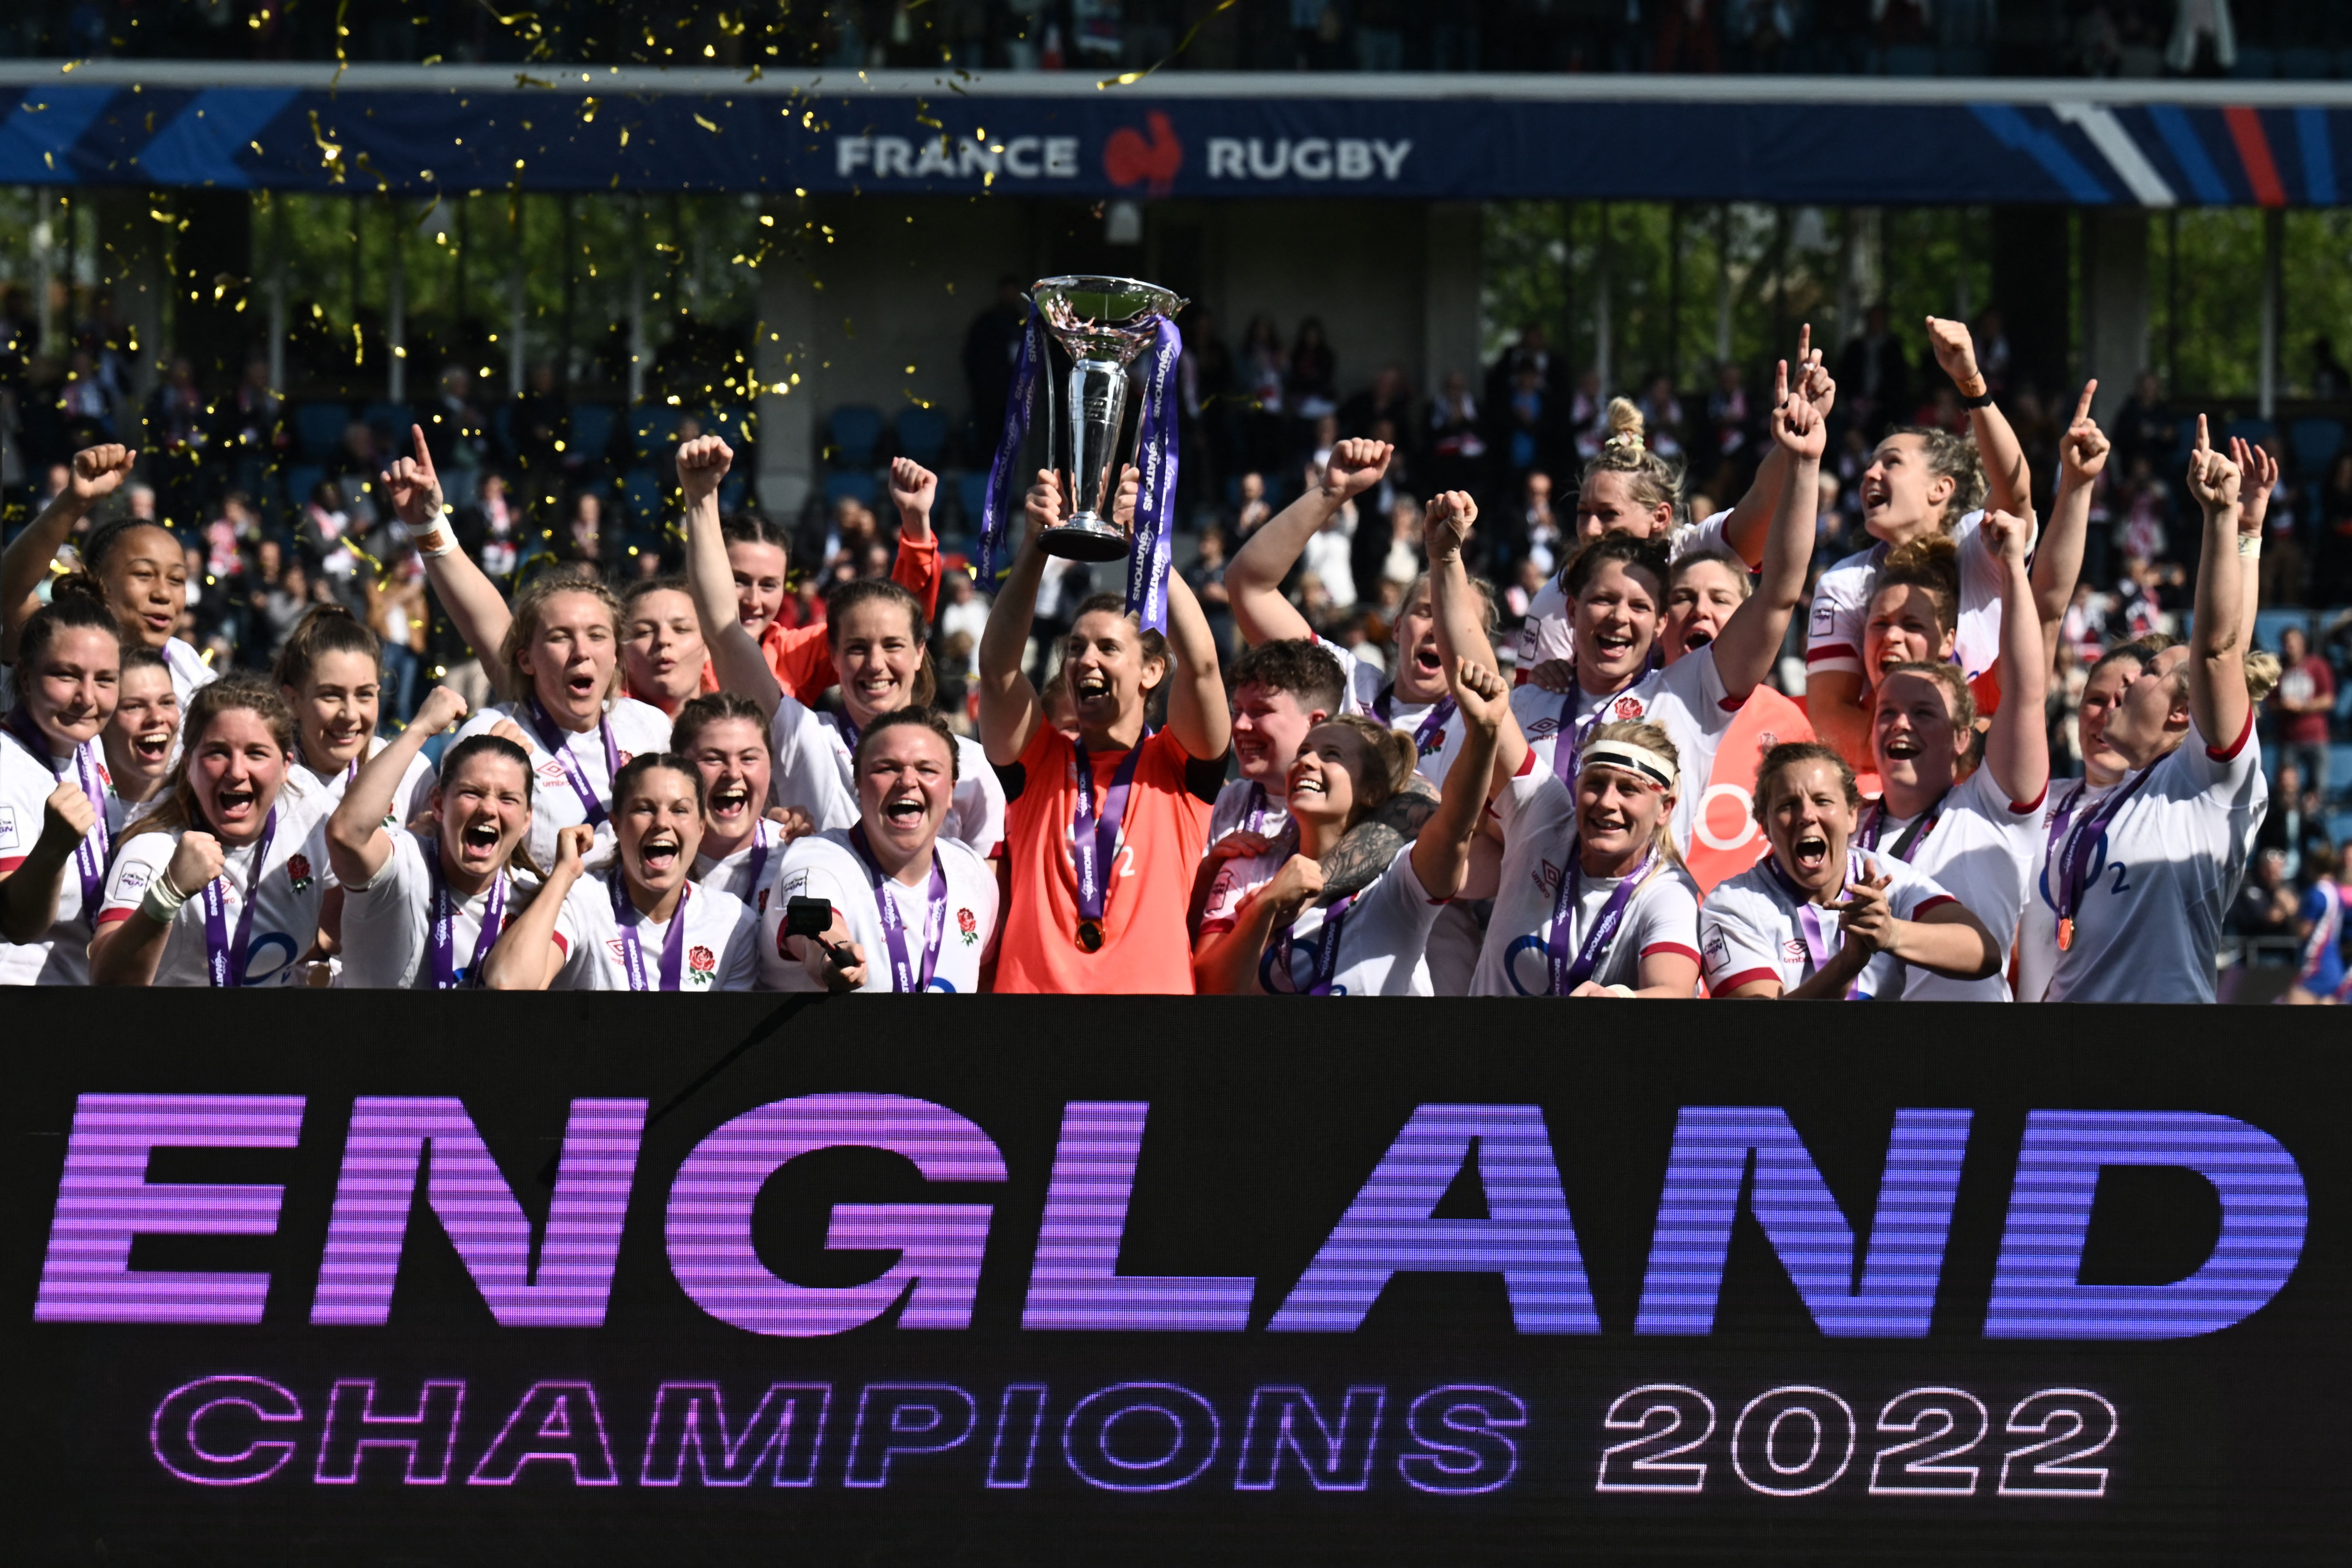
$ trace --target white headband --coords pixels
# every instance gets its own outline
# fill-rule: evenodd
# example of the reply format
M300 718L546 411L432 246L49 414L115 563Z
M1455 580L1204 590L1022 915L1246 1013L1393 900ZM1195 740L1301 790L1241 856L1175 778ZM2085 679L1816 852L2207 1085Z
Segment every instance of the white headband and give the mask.
M1638 774L1665 791L1675 788L1679 773L1675 763L1654 751L1622 739L1598 740L1584 749L1579 772L1601 765L1614 767Z

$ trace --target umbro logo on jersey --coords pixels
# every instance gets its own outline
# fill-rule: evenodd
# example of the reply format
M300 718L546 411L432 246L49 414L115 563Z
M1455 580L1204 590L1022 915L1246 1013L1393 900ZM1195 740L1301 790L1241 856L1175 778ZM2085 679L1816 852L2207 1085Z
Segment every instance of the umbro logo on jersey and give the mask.
M563 769L560 762L551 760L539 764L536 770L537 775L541 779L555 783L562 783L565 776Z
M1801 939L1790 938L1782 941L1781 949L1783 957L1791 962L1802 962L1807 956L1806 947Z

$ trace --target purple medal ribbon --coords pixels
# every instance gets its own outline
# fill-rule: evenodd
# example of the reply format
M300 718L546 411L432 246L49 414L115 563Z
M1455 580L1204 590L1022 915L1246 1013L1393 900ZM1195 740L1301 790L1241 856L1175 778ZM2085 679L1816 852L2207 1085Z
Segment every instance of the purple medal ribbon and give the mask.
M992 458L983 504L977 551L976 577L983 591L994 592L1008 563L1000 560L1008 520L1018 517L1019 508L1014 495L1022 449L1035 406L1039 384L1048 366L1042 318L1033 301L1029 308L1014 366L998 446Z
M432 898L428 942L434 990L479 987L482 970L502 930L509 880L503 868L497 873L490 887L471 959L462 974L454 968L455 928L458 904L445 880L440 860L440 845L433 840L426 854Z
M104 786L100 776L95 740L76 745L72 758L77 779L94 813L94 825L75 847L75 864L82 892L81 919L92 921L99 908L106 863L111 848ZM44 735L34 721L28 709L20 702L7 716L7 727L35 759L48 763L54 775L62 777Z
M273 805L255 848L250 875L234 935L233 949L226 912L226 868L205 885L201 895L205 928L208 985L215 988L235 988L244 986L253 925L276 824L276 811Z
M1907 863L1912 850L1934 830L1949 793L1948 788L1926 809L1885 852L1892 858ZM1872 802L1864 816L1858 835L1861 847L1867 851L1877 851L1883 826L1888 816L1883 796Z
M1328 996L1336 994L1332 982L1337 972L1341 927L1358 894L1349 894L1328 909L1316 940L1311 980L1307 988L1292 994L1312 996ZM1260 962L1261 987L1269 994L1279 994L1274 982L1277 975L1295 987L1296 978L1291 963L1294 948L1294 927L1286 927L1269 944Z
M1574 717L1575 706L1580 689L1574 686L1563 699L1555 742L1553 770L1555 776L1571 787L1571 795L1578 776L1581 750L1605 719L1615 693L1609 694L1587 719L1578 722Z
M1076 742L1078 800L1071 828L1071 844L1081 921L1101 921L1107 903L1107 870L1117 851L1122 821L1144 742L1150 735L1149 728L1118 763L1099 816L1095 807L1095 783L1090 755L1082 740Z
M2104 842L2105 829L2123 805L2146 784L2153 770L2154 765L2140 769L2130 781L2114 791L2068 833L2073 813L2087 789L2087 781L2076 784L2064 800L2050 831L2049 858L2062 872L2057 885L2053 889L2055 907L2062 929L2069 927L2078 909L2091 876L2090 860Z
M755 822L750 862L750 879L746 901L751 902L757 900L765 866L771 855L771 826L763 818Z
M1165 631L1167 620L1167 581L1171 561L1171 528L1177 483L1178 368L1182 350L1181 337L1171 320L1158 320L1138 429L1139 487L1129 565L1126 608L1146 631Z
M585 824L593 828L603 826L609 815L604 802L598 797L569 747L570 732L558 730L535 694L530 700L528 715L536 737L562 768L568 784L582 804ZM616 777L622 764L607 719L600 715L598 728L608 766L608 778Z
M642 918L626 894L626 874L616 865L609 882L625 977L632 992L647 990L646 965L637 930ZM687 908L693 886L690 882L683 884L664 941L658 966L658 990L678 992L682 975Z
M929 990L943 942L948 901L947 882L942 861L935 847L932 851L928 886L923 955L919 974L910 957L907 932L896 901L886 889L886 877L872 854L862 823L850 828L850 842L871 880L880 922L889 950L893 993L909 994Z
M1592 976L1614 939L1633 899L1655 868L1658 857L1654 849L1633 872L1621 880L1571 960L1565 950L1580 901L1580 858L1577 842L1570 840L1567 870L1559 879L1548 946L1550 973L1549 994L1565 998Z
M1433 706L1416 729L1413 737L1416 757L1430 755L1442 747L1442 731L1455 714L1457 704L1450 695ZM1391 683L1383 686L1372 703L1373 712L1382 724L1393 727L1394 685Z
M1252 784L1249 805L1244 816L1242 830L1264 836L1267 821L1274 811L1263 785Z
M1838 949L1830 948L1822 924L1820 907L1781 870L1775 858L1768 855L1762 862L1783 891L1796 906L1800 928L1807 950L1809 973L1819 972L1843 946L1843 931ZM1849 886L1864 873L1860 856L1850 849L1846 882ZM1847 991L1843 999L1852 1001L1871 999L1861 990L1859 978Z

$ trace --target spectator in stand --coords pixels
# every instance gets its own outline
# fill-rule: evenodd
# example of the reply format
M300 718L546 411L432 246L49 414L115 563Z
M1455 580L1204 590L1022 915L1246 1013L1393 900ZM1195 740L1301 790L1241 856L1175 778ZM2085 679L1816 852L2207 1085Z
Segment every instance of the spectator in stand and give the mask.
M1655 69L1661 73L1719 74L1721 68L1721 47L1718 14L1722 0L1664 0L1660 6Z
M557 562L584 565L593 574L603 575L614 562L615 543L604 525L602 499L593 490L583 490L572 495L565 518L555 530L552 545Z
M1842 353L1835 377L1846 396L1850 418L1874 441L1911 406L1911 365L1904 347L1890 329L1888 307L1884 302L1872 305L1866 312L1864 331L1849 341Z
M145 412L149 472L163 493L165 517L184 524L193 522L202 498L196 492L214 415L196 382L193 362L183 353L172 357L167 375L149 397Z
M1234 627L1229 597L1223 580L1227 558L1224 533L1213 526L1202 532L1195 562L1182 570L1186 581L1200 602L1220 657L1221 667L1229 667L1234 652Z
M2309 886L2315 870L2312 851L2326 847L2331 840L2321 807L2322 793L2306 788L2306 777L2294 759L2283 757L2276 769L2270 809L2257 830L2254 842L2258 850L2275 850L2284 857L2283 873L2287 881L2298 886Z
M1565 533L1553 510L1552 481L1549 474L1538 468L1527 474L1523 483L1520 519L1513 543L1517 547L1515 552L1538 565L1542 574L1547 575L1562 564L1561 552Z
M1293 414L1302 422L1317 422L1338 413L1336 358L1319 318L1307 317L1299 324L1288 361L1288 386Z
M2282 675L2272 703L2279 715L2278 734L2282 755L2282 779L2285 764L2295 764L2323 801L2327 798L2331 784L2329 770L2330 721L2337 693L2333 671L2326 661L2312 651L2308 634L2302 626L2289 626L2281 633L2280 650ZM2282 787L2281 801L2288 799Z
M1370 385L1350 396L1339 411L1339 435L1347 437L1366 437L1381 440L1394 440L1393 437L1381 435L1374 427L1385 419L1400 432L1412 426L1412 401L1402 367L1392 361L1381 366Z
M1307 541L1300 557L1300 569L1321 584L1331 614L1342 616L1356 606L1359 593L1352 568L1353 542L1358 526L1358 509L1352 498L1335 510ZM1309 467L1303 489L1308 493L1322 487L1328 464Z
M351 605L362 600L355 578L359 563L350 546L354 523L339 481L324 479L315 486L297 524L297 542L307 563L314 566L337 598Z
M1523 324L1518 339L1487 371L1484 402L1491 408L1506 404L1522 369L1534 369L1539 386L1548 393L1557 393L1565 379L1558 361L1549 353L1547 332L1539 323Z
M2167 409L2158 377L2152 372L2144 370L2137 377L2131 396L2116 416L2116 453L2129 470L2144 458L2152 466L2168 455L2177 440L2177 417Z
M1242 475L1238 482L1239 503L1234 521L1234 531L1237 536L1244 539L1274 514L1267 494L1264 474L1253 471Z
M1514 374L1507 401L1500 408L1501 426L1497 442L1504 463L1516 486L1523 486L1529 471L1549 467L1556 462L1557 419L1538 366L1524 362ZM1514 542L1507 540L1501 542L1507 549Z
M381 705L384 719L404 726L415 711L423 669L429 611L423 565L414 546L404 542L381 573L368 574L368 623L380 639L383 673Z
M1713 458L1706 476L1711 479L1715 469L1742 453L1749 444L1751 421L1748 398L1739 365L1727 359L1718 368L1717 386L1707 399L1706 417Z
M478 491L489 456L488 420L474 400L472 375L462 364L452 363L443 369L436 398L425 424L427 442L451 505L462 507L471 504Z
M1574 392L1566 404L1562 423L1564 438L1572 441L1579 465L1589 464L1602 452L1612 432L1609 424L1609 399L1603 395L1599 372L1589 369L1579 377Z
M520 563L522 535L522 517L510 501L505 476L494 469L483 474L476 499L471 505L459 507L455 517L457 537L461 549L491 578L502 581L509 579Z
M1475 489L1481 482L1487 445L1480 431L1480 410L1467 390L1466 378L1458 371L1448 371L1443 381L1439 395L1430 402L1425 420L1426 447L1429 457L1426 481L1437 491Z
M2165 65L2176 76L2215 78L2228 75L2237 61L2236 37L2230 0L2177 0L2174 28L2165 53Z
M1673 458L1684 456L1683 436L1684 425L1682 406L1669 376L1661 374L1652 378L1639 403L1650 435L1650 446L1663 458Z
M521 490L526 506L535 507L553 499L553 479L561 462L555 445L568 434L569 419L567 404L551 364L542 363L531 369L528 388L514 397L509 422L513 458L524 474Z
M2299 901L2294 885L2286 876L2287 856L2276 847L2260 850L2255 856L2251 875L2242 883L2227 914L2223 929L2229 935L2259 940L2294 937Z
M1246 402L1243 461L1248 467L1264 472L1286 468L1290 437L1286 414L1288 365L1272 318L1261 314L1252 319L1244 335L1239 369L1242 393Z

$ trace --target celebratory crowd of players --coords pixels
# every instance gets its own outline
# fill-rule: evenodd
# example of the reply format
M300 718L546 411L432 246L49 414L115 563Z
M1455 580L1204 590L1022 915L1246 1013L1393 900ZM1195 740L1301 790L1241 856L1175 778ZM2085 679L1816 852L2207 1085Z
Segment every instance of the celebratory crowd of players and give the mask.
M840 584L820 628L780 626L782 538L756 521L722 521L716 497L732 454L717 437L681 448L688 570L616 595L594 580L551 574L507 598L456 545L423 439L384 479L437 594L505 699L477 711L442 688L394 739L376 736L382 667L375 635L340 608L313 609L267 679L217 679L172 633L184 595L180 545L150 523L102 524L41 597L68 531L131 470L122 447L79 453L70 487L0 559L0 981L31 984L1427 995L2212 1001L2220 930L2267 804L2253 717L2277 667L2249 648L2269 460L2199 435L2188 476L2204 526L2190 637L2121 645L2093 669L2080 720L2088 776L2052 785L2043 701L2107 444L2082 395L2050 517L2035 518L2023 458L1957 323L1929 322L1970 410L1971 437L1908 429L1887 436L1861 483L1873 548L1824 572L1809 605L1806 711L1761 686L1803 601L1832 383L1811 351L1780 370L1769 457L1738 505L1702 521L1682 516L1679 479L1623 403L1579 494L1580 537L1530 612L1512 686L1492 646L1493 595L1462 563L1476 508L1458 491L1428 502L1425 570L1397 624L1392 676L1317 637L1279 586L1310 538L1389 462L1381 442L1341 442L1320 483L1251 536L1224 577L1244 649L1229 672L1182 577L1169 576L1167 632L1146 632L1115 596L1083 605L1043 691L1023 671L1060 486L1041 472L980 647L976 741L934 712L925 635L940 582L929 473L902 458L890 482L905 524L893 578ZM1741 839L1748 806L1767 847L1719 865L1695 852ZM2300 980L2299 999L2329 999L2341 966Z

